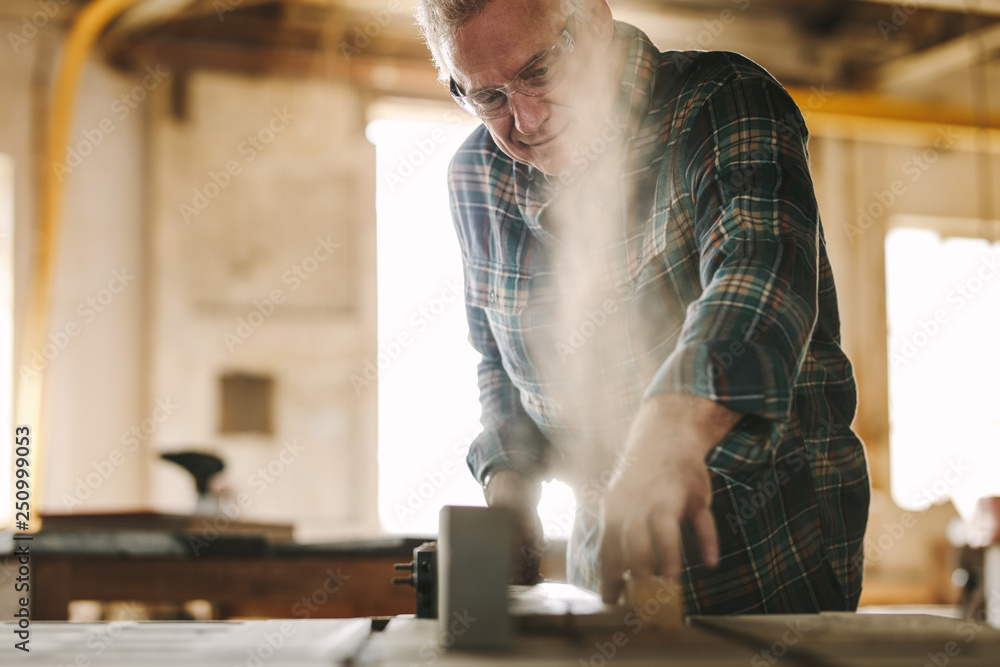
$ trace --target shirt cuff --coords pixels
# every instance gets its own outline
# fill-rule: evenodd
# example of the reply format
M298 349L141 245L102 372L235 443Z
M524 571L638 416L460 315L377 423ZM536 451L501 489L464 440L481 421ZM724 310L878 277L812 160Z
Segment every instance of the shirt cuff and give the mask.
M779 358L765 346L736 339L718 339L709 341L700 341L679 346L661 366L645 392L644 398L654 395L673 393L700 396L744 415L720 443L711 450L706 458L708 468L740 484L752 486L759 480L759 476L773 467L776 448L785 422L791 417L792 389L787 378L787 361Z
M503 470L510 470L518 473L525 477L539 479L544 477L547 466L543 449L536 447L517 447L518 443L534 442L538 434L521 432L529 429L507 426L496 430L485 430L476 437L471 444L466 459L470 471L479 484L485 487L491 476Z

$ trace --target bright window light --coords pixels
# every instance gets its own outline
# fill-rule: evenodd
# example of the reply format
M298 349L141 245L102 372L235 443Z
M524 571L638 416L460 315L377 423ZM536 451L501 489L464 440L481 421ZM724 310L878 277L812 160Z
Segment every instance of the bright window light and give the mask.
M906 510L921 510L950 498L960 513L968 519L978 497L1000 493L1000 370L1000 246L980 239L942 238L934 231L901 228L891 230L886 237L886 275L889 342L891 487L894 501Z
M4 434L0 446L0 526L10 525L13 519L13 498L11 482L12 447L14 434L12 422L13 414L13 284L14 269L13 258L13 207L14 175L12 159L5 155L0 155L0 433Z
M379 426L379 518L386 532L414 535L437 533L439 509L445 505L485 505L483 494L464 461L470 441L481 431L476 370L480 355L469 344L464 302L461 254L449 211L446 176L448 162L474 126L378 120L368 125L367 136L376 147L377 171L377 233ZM573 495L563 483L546 484L539 510L549 537L567 537L571 524Z

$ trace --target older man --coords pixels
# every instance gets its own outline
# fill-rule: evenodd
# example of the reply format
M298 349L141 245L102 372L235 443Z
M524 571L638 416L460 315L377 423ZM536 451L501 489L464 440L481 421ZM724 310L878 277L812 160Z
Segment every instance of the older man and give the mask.
M519 518L518 540L526 557L517 577L532 581L541 529L536 511L542 479L562 478L575 488L578 502L568 556L569 580L616 599L626 569L639 576L657 571L681 577L689 613L803 612L856 609L861 589L860 557L870 489L863 445L849 427L857 406L852 367L840 347L837 302L809 171L803 117L782 87L761 68L734 53L660 52L639 29L614 21L605 0L420 0L418 18L441 74L457 103L483 121L454 157L449 174L453 216L463 252L470 340L483 357L478 372L485 431L471 445L468 462L491 504L512 507Z

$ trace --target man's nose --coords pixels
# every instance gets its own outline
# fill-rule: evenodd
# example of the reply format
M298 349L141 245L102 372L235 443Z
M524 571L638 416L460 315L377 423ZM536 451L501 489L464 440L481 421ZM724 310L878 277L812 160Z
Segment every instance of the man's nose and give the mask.
M516 130L521 134L527 136L536 134L549 115L549 109L547 104L543 103L541 97L533 97L516 91L510 98L510 102Z

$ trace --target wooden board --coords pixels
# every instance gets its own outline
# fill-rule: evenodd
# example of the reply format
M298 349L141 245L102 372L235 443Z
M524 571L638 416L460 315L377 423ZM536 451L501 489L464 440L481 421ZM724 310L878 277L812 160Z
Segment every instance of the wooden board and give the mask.
M508 650L489 652L460 651L447 647L451 638L442 634L436 620L397 617L391 620L383 632L374 633L357 660L359 667L408 667L413 664L473 667L484 665L516 665L520 667L568 667L620 665L631 667L746 667L752 654L743 644L722 639L700 628L689 627L668 633L654 632L633 633L628 627L611 631L579 632L571 635L561 632L546 634L516 634Z
M265 664L269 667L313 667L349 664L368 638L372 623L367 619L339 620L285 620L193 623L167 622L53 623L34 622L30 627L30 653L25 653L13 647L13 623L0 624L5 641L0 644L0 664L51 665L91 665L95 667L224 667L234 665Z
M779 659L784 664L807 664L819 667L880 667L892 665L919 667L926 664L939 667L995 667L1000 664L1000 631L981 624L940 616L916 614L858 614L846 612L827 612L814 615L752 615L733 617L692 617L689 622L730 638L742 640L754 650L760 665L770 665Z

